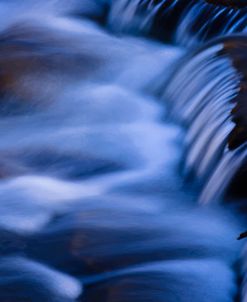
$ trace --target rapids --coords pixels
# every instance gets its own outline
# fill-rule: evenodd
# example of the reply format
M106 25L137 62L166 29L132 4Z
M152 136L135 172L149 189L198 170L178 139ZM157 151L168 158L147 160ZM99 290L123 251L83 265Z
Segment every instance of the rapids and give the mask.
M224 48L223 42L212 44L197 52L129 34L143 32L138 23L149 25L150 17L142 19L135 15L137 1L75 0L68 1L8 0L0 2L0 156L0 302L126 302L230 302L240 298L241 284L245 284L246 253L236 238L244 228L243 217L234 205L228 206L217 203L222 196L219 186L226 191L233 165L239 167L246 155L244 144L222 158L226 137L234 127L229 114L234 105L230 101L238 95L241 78L228 53L220 53ZM183 174L193 174L196 181L192 183L185 181ZM214 173L220 174L210 178L213 186L204 181ZM199 194L207 206L197 204ZM168 42L171 33L162 33ZM181 34L181 25L177 30L177 40ZM204 152L210 141L213 147ZM160 9L162 1L151 15ZM245 286L243 286L243 300L245 299ZM235 161L237 152L242 154ZM214 169L219 162L220 168Z

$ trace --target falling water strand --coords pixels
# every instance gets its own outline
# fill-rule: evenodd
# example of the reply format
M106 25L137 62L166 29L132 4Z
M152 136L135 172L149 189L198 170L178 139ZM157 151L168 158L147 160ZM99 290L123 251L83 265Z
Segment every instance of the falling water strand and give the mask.
M116 0L113 4L109 15L108 24L113 31L120 33L122 32L134 34L141 34L150 35L165 40L170 40L178 45L189 46L200 44L215 37L246 31L247 14L247 10L246 6L223 6L217 2L213 4L203 0L196 1L190 0L162 0L158 1L150 0L136 0L132 1L126 0Z
M217 189L209 189L211 184L216 188L216 178L213 177L215 168L222 160L225 164L224 158L235 157L229 149L229 155L227 155L229 136L234 131L236 126L233 120L232 113L238 103L241 90L242 75L234 65L233 61L235 56L231 57L231 44L227 42L217 42L208 47L204 48L182 62L167 86L164 95L164 99L170 100L171 113L174 118L180 120L185 126L189 128L185 138L185 155L183 159L183 173L188 176L192 176L202 187L206 186L203 192L203 200L210 190L209 199L214 197L212 192L221 192ZM244 64L245 59L241 57L242 46L245 42L240 40L235 42L239 49L240 57ZM229 181L224 182L222 180L220 184L228 185ZM240 166L236 165L233 175L237 173L236 169ZM226 190L225 186L222 191ZM189 85L190 89L186 89Z
M204 188L199 199L200 203L204 203L215 202L221 200L227 188L231 181L242 166L242 164L246 162L247 156L247 145L245 144L233 151L226 150L222 158L210 179Z

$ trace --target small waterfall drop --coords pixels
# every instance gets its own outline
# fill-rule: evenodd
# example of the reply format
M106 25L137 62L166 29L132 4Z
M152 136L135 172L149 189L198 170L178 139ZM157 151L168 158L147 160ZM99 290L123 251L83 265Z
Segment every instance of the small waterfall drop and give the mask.
M188 46L192 46L200 44L215 37L228 35L233 33L246 31L247 13L246 3L239 5L223 5L221 1L191 0L136 0L132 1L128 0L116 0L112 5L108 20L108 25L114 32L121 33L129 33L138 35L142 34L156 38L165 41L170 41L177 45Z
M227 189L233 179L246 159L246 104L246 68L247 58L245 51L247 44L247 40L244 36L240 37L236 36L217 40L197 51L180 63L179 67L172 77L164 93L164 98L169 99L171 108L171 113L173 117L181 121L188 129L185 141L184 171L186 175L193 177L204 187L200 200L202 202L208 202L219 199ZM186 89L189 85L190 89Z

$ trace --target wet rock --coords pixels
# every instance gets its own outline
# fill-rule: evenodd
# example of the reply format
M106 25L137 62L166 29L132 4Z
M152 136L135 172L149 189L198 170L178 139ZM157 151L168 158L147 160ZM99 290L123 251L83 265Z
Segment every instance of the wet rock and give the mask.
M207 301L229 302L233 300L236 293L236 288L232 284L233 276L229 269L220 262L207 260L203 262L195 260L189 261L184 260L180 261L157 262L124 271L119 271L115 273L116 277L110 277L103 281L98 281L86 288L82 302L98 302L99 300L103 302L113 302L117 301L122 302L171 302L176 301L183 302L196 301L209 302Z
M101 59L93 54L90 50L83 46L83 39L80 38L80 28L76 31L76 24L71 24L58 18L56 26L54 20L48 20L42 23L36 20L26 20L11 26L0 34L0 64L1 68L0 77L0 93L1 97L0 106L0 113L5 114L9 114L19 113L26 109L32 110L45 107L50 103L69 80L76 80L79 76L85 79L88 75L92 73L93 68L99 67ZM42 81L42 89L39 88Z
M228 246L228 241L224 235L232 233L230 228L223 227L221 218L213 213L202 213L198 211L193 211L188 214L169 212L161 213L145 210L145 205L141 207L128 205L124 205L125 201L116 199L106 201L99 198L82 201L76 204L77 210L67 211L65 215L60 215L44 228L29 239L27 250L27 254L32 258L45 263L74 275L89 277L107 272L110 274L117 270L127 268L149 262L176 259L203 259L207 258L218 259L224 258L227 263L231 264L236 246L233 244ZM210 230L206 227L210 216ZM131 197L126 196L126 201Z

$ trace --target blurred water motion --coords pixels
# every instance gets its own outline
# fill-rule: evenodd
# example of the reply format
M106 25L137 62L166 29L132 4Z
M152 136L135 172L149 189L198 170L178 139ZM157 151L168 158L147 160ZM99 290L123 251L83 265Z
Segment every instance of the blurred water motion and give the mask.
M196 204L200 189L184 182L179 170L180 161L183 156L184 129L176 121L181 121L192 126L186 135L186 143L193 148L185 160L186 172L196 172L199 180L219 159L220 147L213 155L206 153L204 159L197 158L197 153L206 148L204 143L217 128L216 148L220 145L233 126L229 119L230 101L238 92L239 75L229 55L218 55L223 48L222 42L192 56L184 63L186 50L156 42L128 36L116 37L101 25L114 20L133 16L133 11L116 10L116 2L101 0L41 1L23 0L0 1L0 138L0 300L4 302L72 302L80 301L125 302L135 301L224 302L233 301L239 293L238 275L241 244L234 239L242 229L241 220L234 210L219 206L201 207ZM216 107L215 114L197 115L197 104ZM202 135L198 143L195 139L208 121L212 124L212 132ZM210 194L210 201L217 201L217 194ZM196 82L192 79L195 74L199 75ZM205 96L210 92L210 101ZM109 17L106 12L111 9Z
M247 12L246 1L202 0L134 0L117 0L113 2L108 20L109 27L115 32L119 33L123 32L128 33L134 33L138 35L142 34L163 40L168 41L181 46L195 46L218 36L223 36L235 33L246 32Z

